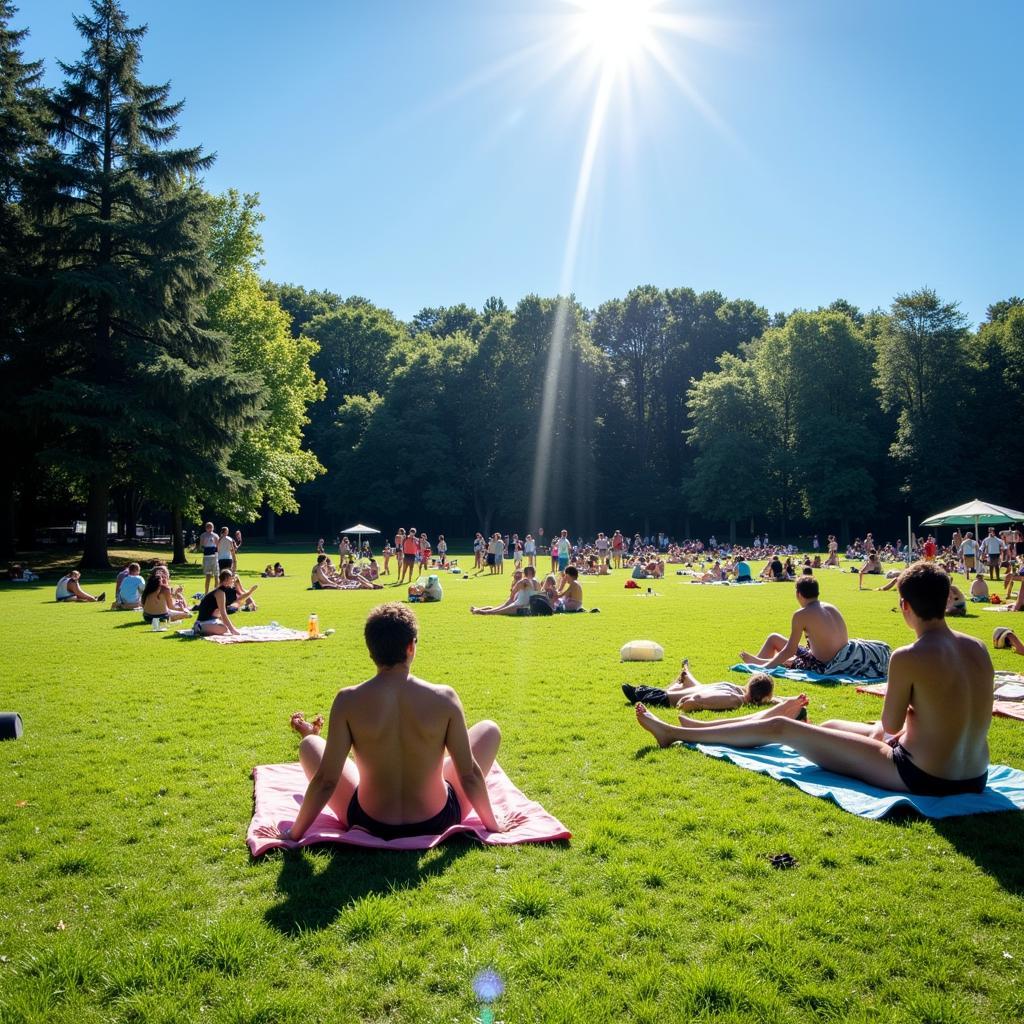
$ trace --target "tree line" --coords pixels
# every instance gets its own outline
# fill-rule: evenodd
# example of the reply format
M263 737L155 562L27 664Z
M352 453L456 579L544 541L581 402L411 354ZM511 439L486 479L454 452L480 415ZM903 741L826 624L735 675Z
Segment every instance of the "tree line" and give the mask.
M695 532L827 530L894 524L908 512L918 518L975 495L1019 504L1011 441L1023 398L1024 301L996 301L975 332L955 305L926 288L896 296L888 310L861 311L846 301L786 315L713 291L641 286L592 310L565 296L423 309L407 323L366 299L262 280L258 197L206 192L201 178L211 159L202 149L175 146L180 100L138 78L144 28L131 26L116 0L92 0L91 13L75 19L85 47L56 90L42 88L42 64L25 61L11 2L0 0L0 415L4 427L1 548L28 543L40 509L82 508L87 520L85 564L106 565L107 521L112 514L129 537L143 508L166 509L181 558L181 526L213 512L243 523L271 514L294 516L289 525L327 533L357 518L460 534L495 528Z

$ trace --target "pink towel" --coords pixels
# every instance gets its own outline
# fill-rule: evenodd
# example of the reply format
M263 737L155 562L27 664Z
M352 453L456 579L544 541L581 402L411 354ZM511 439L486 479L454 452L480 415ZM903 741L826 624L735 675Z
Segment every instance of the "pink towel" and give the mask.
M307 781L299 763L255 766L254 771L254 814L247 833L247 842L253 856L258 857L270 849L281 847L295 848L312 844L329 842L384 849L420 850L434 847L455 833L468 832L486 844L502 845L570 839L572 834L539 804L526 798L512 783L496 762L485 779L492 806L498 816L519 811L527 820L507 833L488 833L471 807L462 822L437 835L426 835L386 841L373 836L359 828L341 829L337 818L329 808L324 810L299 842L256 837L256 828L265 825L280 826L294 821L307 786Z
M995 716L1015 719L1024 721L1024 702L994 699L993 704L993 712ZM866 693L884 698L886 691L886 683L862 687L857 687L857 692Z

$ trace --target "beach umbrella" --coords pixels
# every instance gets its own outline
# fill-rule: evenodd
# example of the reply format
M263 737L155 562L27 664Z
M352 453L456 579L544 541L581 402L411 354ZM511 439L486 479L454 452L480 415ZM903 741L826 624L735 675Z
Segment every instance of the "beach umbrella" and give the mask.
M362 549L362 535L377 535L381 532L373 527L358 523L350 527L341 531L342 534L353 535L358 535L357 545L357 549L360 553Z
M979 533L979 524L992 525L1024 522L1024 512L1019 511L976 499L923 520L920 525L929 526L960 525L974 525L974 535L976 540L980 540Z

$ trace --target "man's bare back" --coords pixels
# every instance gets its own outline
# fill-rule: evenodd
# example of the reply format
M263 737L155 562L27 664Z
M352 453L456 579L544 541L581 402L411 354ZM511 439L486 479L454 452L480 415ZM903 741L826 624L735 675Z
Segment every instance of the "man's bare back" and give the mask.
M885 731L896 732L905 719L905 730L899 741L920 769L940 778L951 779L971 778L982 774L990 764L987 736L992 717L994 668L985 646L979 640L948 629L925 631L913 644L895 651L890 662L887 693L882 720Z
M816 601L802 608L795 613L792 620L792 631L805 634L811 652L820 662L827 663L848 643L849 639L846 623L838 609L834 605L824 602Z
M319 734L322 717L308 723L299 712L291 717L291 727L303 737L299 746L300 761L309 783L295 821L288 827L265 826L264 835L299 841L328 804L344 827L358 826L383 839L442 833L460 821L472 807L486 830L493 832L507 831L523 820L519 813L497 819L491 806L485 778L496 757L502 736L496 723L485 719L468 729L459 698L453 689L428 683L410 674L418 639L418 625L412 612L401 604L391 603L372 609L363 634L378 673L368 681L339 692L332 705L326 742Z
M455 691L449 687L433 685L411 675L403 680L383 672L362 684L342 691L337 695L332 712L332 727L336 716L343 719L351 737L353 754L359 773L359 802L368 814L385 823L417 822L432 817L445 805L447 792L442 770L448 736L454 722L464 722L462 708Z

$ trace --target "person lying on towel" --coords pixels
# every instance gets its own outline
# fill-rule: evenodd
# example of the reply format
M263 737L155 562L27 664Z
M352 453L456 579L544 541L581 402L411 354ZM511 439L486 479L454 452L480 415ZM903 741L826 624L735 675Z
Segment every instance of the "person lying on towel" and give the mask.
M845 675L868 679L884 677L889 663L890 647L882 642L849 638L845 621L837 607L819 600L819 583L813 576L801 576L795 586L799 610L793 615L789 640L777 633L769 634L757 655L742 651L739 658L745 663L759 666L768 671L778 666L786 666L815 672L824 675ZM807 645L800 642L806 633Z
M377 672L369 681L339 691L331 708L327 741L320 735L322 715L308 723L300 712L291 716L291 727L300 734L299 758L309 784L294 823L287 829L264 825L258 832L264 838L301 839L325 806L330 806L344 828L358 827L384 840L423 835L436 835L459 823L472 806L488 831L504 833L525 820L519 813L496 819L484 781L500 746L501 732L493 721L480 721L468 730L459 697L452 688L426 682L410 674L418 640L418 623L412 611L400 603L386 603L370 611L363 634Z
M683 659L681 673L667 689L645 686L633 686L624 682L621 687L624 694L631 703L641 701L649 706L674 707L689 711L710 710L735 710L746 704L757 705L773 703L774 679L765 672L754 673L744 687L728 681L705 684L699 683L690 671L688 659Z
M846 775L886 790L931 796L982 792L986 786L989 761L988 732L992 717L993 665L983 642L950 629L944 615L950 584L946 572L934 563L918 562L903 571L899 579L900 609L916 640L892 653L881 722L869 724L835 720L815 726L795 719L808 700L804 695L786 700L766 710L720 723L699 721L680 715L680 727L668 725L650 713L642 703L636 705L637 721L664 747L676 741L724 744L744 748L783 743L828 771Z

